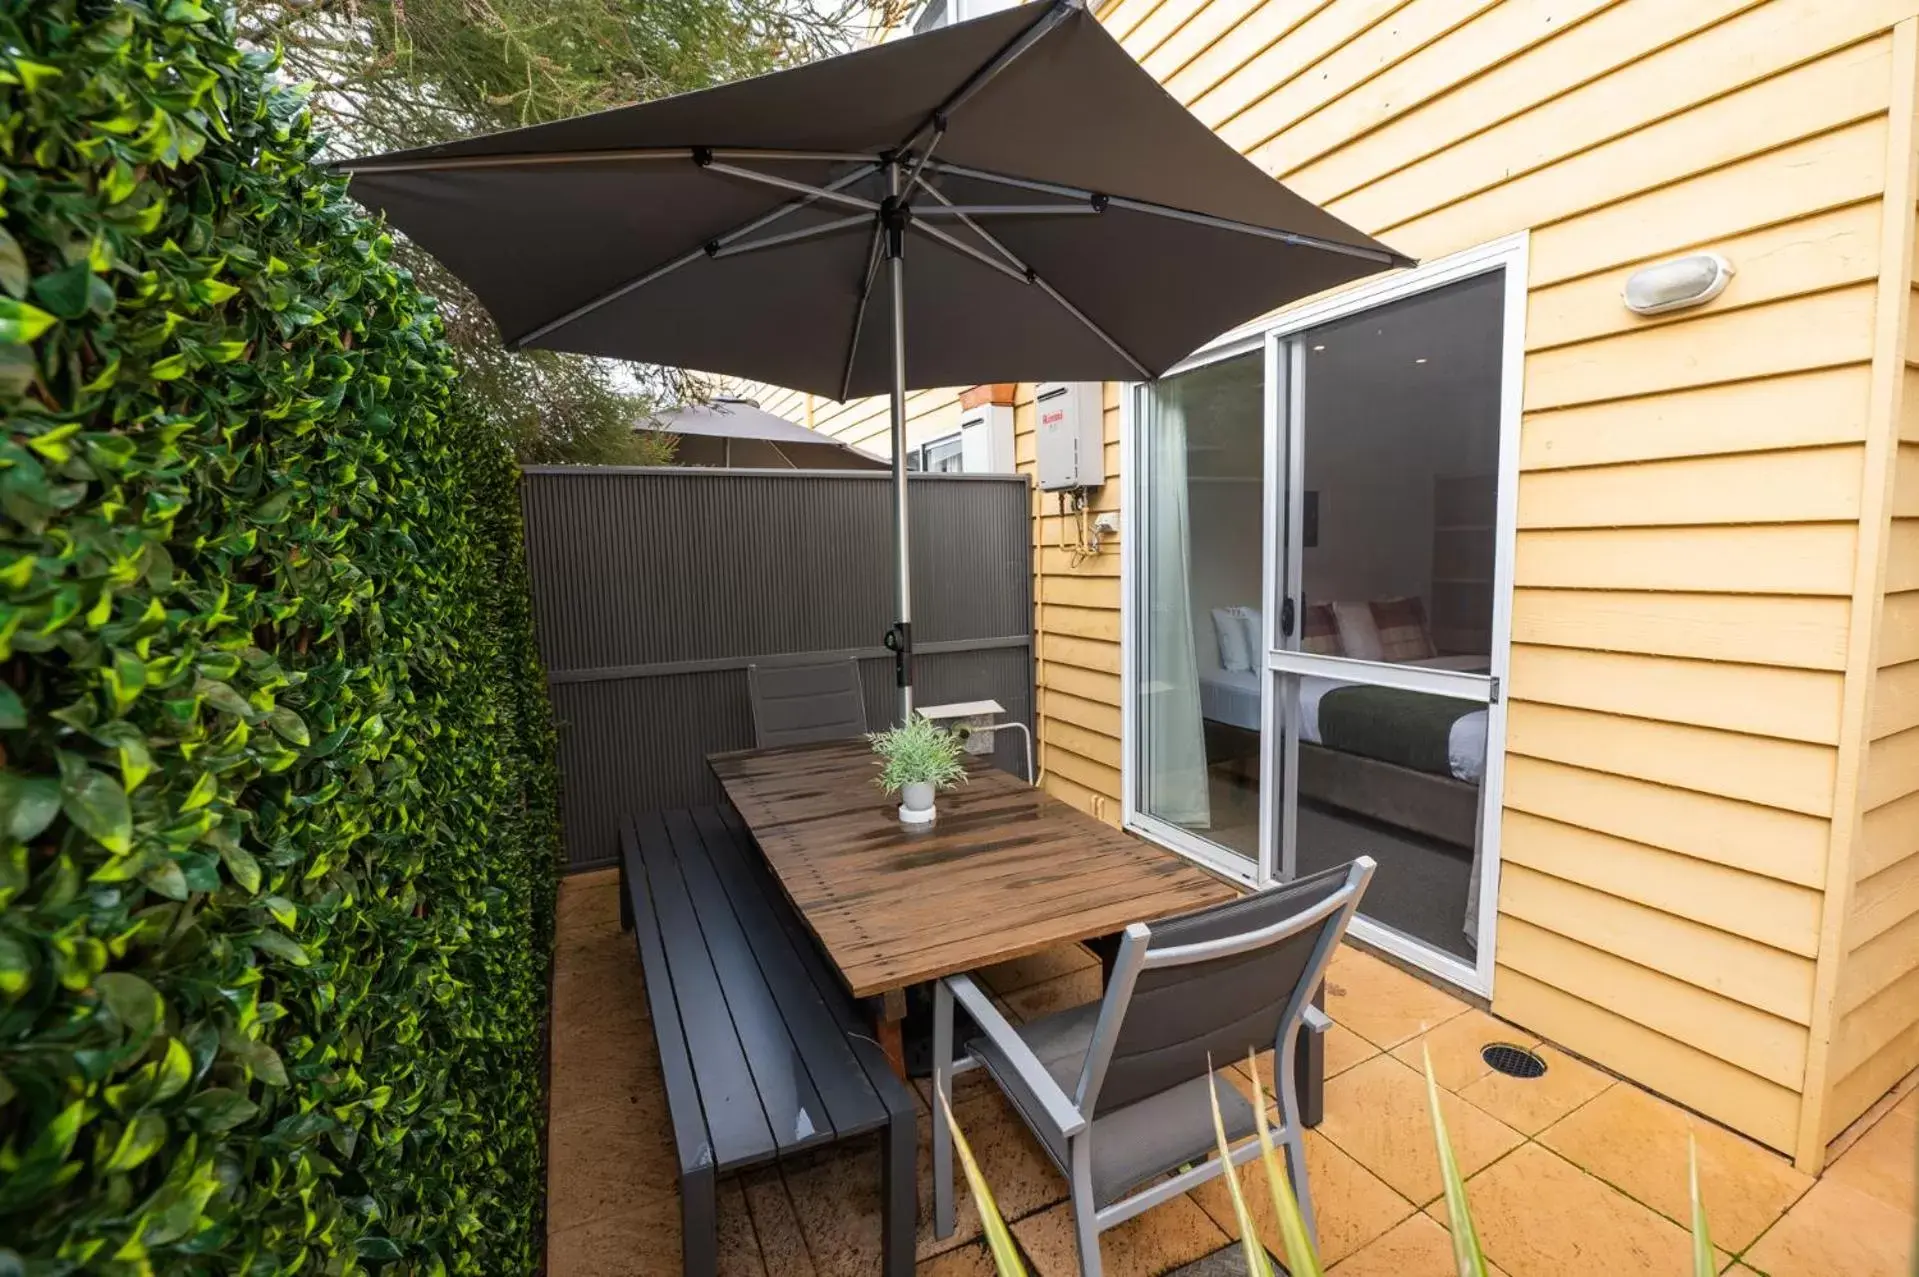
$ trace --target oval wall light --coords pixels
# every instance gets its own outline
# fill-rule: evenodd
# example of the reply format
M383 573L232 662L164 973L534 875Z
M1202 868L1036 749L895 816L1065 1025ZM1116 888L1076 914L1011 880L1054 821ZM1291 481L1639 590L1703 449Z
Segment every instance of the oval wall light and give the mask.
M1639 269L1629 276L1623 292L1624 305L1636 314L1653 315L1704 303L1721 294L1735 270L1726 258L1716 253L1703 253L1685 256Z

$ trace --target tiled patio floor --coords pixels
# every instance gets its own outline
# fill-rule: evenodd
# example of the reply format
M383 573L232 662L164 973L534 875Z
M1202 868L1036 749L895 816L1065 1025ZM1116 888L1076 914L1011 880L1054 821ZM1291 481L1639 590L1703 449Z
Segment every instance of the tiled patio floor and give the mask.
M1686 1131L1699 1138L1703 1190L1723 1268L1742 1277L1904 1277L1912 1271L1919 1092L1907 1096L1840 1157L1817 1185L1777 1156L1543 1044L1549 1073L1527 1083L1490 1072L1477 1053L1487 1040L1534 1044L1534 1038L1352 948L1341 951L1329 979L1328 1008L1337 1023L1329 1041L1325 1123L1307 1139L1323 1256L1335 1277L1446 1277L1451 1268L1419 1059L1429 1049L1488 1259L1510 1277L1689 1273ZM672 1145L632 939L618 931L615 874L571 877L561 891L554 1013L549 1188L549 1272L557 1277L679 1273L678 1211ZM721 1187L722 1273L824 1277L878 1272L879 1217L877 1149L850 1148L755 1172ZM1034 1274L1061 1277L1076 1271L1065 1184L989 1084L963 1078L955 1107ZM1234 1231L1225 1187L1217 1181L1104 1235L1106 1272L1125 1277L1165 1274L1228 1246ZM1013 1016L1033 1016L1098 995L1098 969L1078 948L1010 963L986 976ZM991 1277L976 1217L962 1190L957 1236L937 1243L922 1224L920 1277ZM927 1121L922 1115L922 1220L930 1220ZM1276 1226L1252 1194L1262 1238L1278 1249Z

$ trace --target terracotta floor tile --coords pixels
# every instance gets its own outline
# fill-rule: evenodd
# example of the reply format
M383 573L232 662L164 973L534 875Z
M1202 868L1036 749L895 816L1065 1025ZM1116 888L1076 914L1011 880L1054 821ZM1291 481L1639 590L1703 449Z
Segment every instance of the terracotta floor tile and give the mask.
M1081 945L1074 944L1058 947L988 967L978 973L980 978L991 990L1004 996L1057 977L1098 965L1098 960Z
M769 1273L784 1277L815 1277L815 1271L805 1247L797 1216L778 1167L766 1166L744 1173L740 1179L762 1255Z
M717 1191L718 1204L717 1241L717 1277L765 1277L770 1272L784 1277L785 1269L769 1268L764 1262L744 1192L737 1178L720 1181Z
M555 1277L632 1277L636 1274L678 1274L682 1269L680 1211L677 1197L600 1218L550 1235L547 1248L547 1271Z
M1690 1272L1690 1237L1679 1226L1535 1144L1527 1144L1468 1182L1468 1198L1486 1257L1515 1277L1662 1277ZM1437 1203L1428 1213L1444 1212Z
M661 1084L657 1052L651 1032L644 1023L589 1024L556 1020L550 1050L549 1110L553 1115L603 1107L623 1097L630 1099L658 1088Z
M1413 1215L1355 1254L1332 1268L1329 1277L1457 1277L1448 1230L1425 1213ZM1488 1262L1489 1277L1503 1277L1502 1271Z
M1906 1277L1914 1262L1914 1217L1850 1186L1828 1178L1818 1183L1740 1259L1768 1277Z
M916 1269L915 1277L996 1277L997 1272L994 1262L984 1244L976 1242L920 1262Z
M1214 1252L1229 1241L1226 1235L1189 1196L1180 1195L1100 1235L1105 1277L1155 1277ZM1079 1270L1070 1205L1063 1204L1011 1225L1016 1239L1029 1260L1032 1277L1077 1277Z
M1825 1171L1825 1177L1871 1195L1908 1215L1919 1209L1919 1193L1915 1193L1915 1170L1919 1163L1919 1117L1903 1103L1885 1114Z
M601 1108L557 1115L550 1120L548 1140L548 1229L554 1232L676 1195L680 1165L663 1106L633 1105L629 1111Z
M1691 1220L1687 1134L1691 1130L1698 1142L1701 1189L1714 1242L1736 1253L1743 1250L1811 1186L1812 1181L1779 1156L1630 1085L1616 1085L1541 1134L1539 1141L1579 1166L1678 1222Z
M1380 1056L1332 1078L1326 1085L1324 1120L1318 1130L1399 1193L1420 1205L1435 1199L1443 1191L1424 1076L1390 1056ZM1453 1149L1463 1173L1471 1175L1520 1143L1523 1137L1495 1118L1448 1093L1441 1100Z
M1330 1078L1378 1054L1379 1048L1343 1025L1335 1023L1328 1031L1325 1037L1325 1075Z
M1349 945L1343 945L1336 953L1327 976L1326 1011L1331 1018L1381 1048L1390 1049L1468 1010L1466 1003Z
M1539 1078L1519 1079L1492 1071L1459 1091L1462 1097L1527 1135L1533 1136L1614 1085L1616 1079L1545 1043L1536 1043L1531 1048L1547 1063L1547 1072Z
M1425 1055L1430 1054L1435 1076L1441 1087L1457 1092L1493 1072L1481 1055L1482 1047L1500 1042L1529 1048L1537 1039L1533 1035L1477 1009L1469 1009L1393 1049L1392 1055L1403 1063L1423 1073Z
M1065 1180L1002 1096L997 1091L957 1104L957 1118L991 1187L1001 1215L1011 1222L1065 1199L1068 1189ZM919 1192L917 1253L922 1260L979 1238L981 1230L976 1208L956 1155L954 1169L956 1231L944 1240L933 1237L933 1177L931 1157L931 1116L920 1120L917 1181ZM819 1205L832 1209L824 1198ZM803 1215L809 1205L801 1202Z
M1100 968L1094 966L1058 976L1007 995L1005 1001L1022 1022L1101 999L1103 984Z
M1373 1241L1414 1212L1413 1205L1315 1131L1308 1131L1306 1137L1309 1184L1316 1218L1319 1252L1323 1263L1335 1263ZM1240 1169L1240 1183L1260 1241L1276 1256L1285 1252L1263 1167L1254 1162ZM1191 1195L1226 1234L1237 1239L1239 1229L1229 1190L1222 1178L1213 1180L1193 1190Z
M823 1150L812 1159L799 1159L781 1169L805 1245L818 1277L839 1277L878 1272L880 1268L883 1213L878 1149L872 1141L861 1140Z

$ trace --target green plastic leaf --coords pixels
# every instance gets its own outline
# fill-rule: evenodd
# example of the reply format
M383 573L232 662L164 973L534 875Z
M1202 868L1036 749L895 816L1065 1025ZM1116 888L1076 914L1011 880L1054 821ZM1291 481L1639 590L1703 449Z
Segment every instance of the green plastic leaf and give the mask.
M269 931L256 934L249 941L258 949L286 960L296 966L303 967L310 965L311 959L307 952L298 942L283 934Z
M0 344L25 344L36 339L57 322L55 316L30 303L7 297L0 297Z
M129 1171L151 1158L164 1145L167 1135L167 1124L161 1116L151 1113L144 1113L137 1116L127 1125L115 1147L99 1167L101 1173L109 1174Z
M16 56L12 63L12 69L18 77L20 82L29 92L36 93L52 85L60 79L62 73L58 67Z
M89 300L89 284L93 277L88 263L83 259L51 273L36 278L31 285L32 296L51 314L62 319L76 319L87 313Z
M164 1021L165 1004L160 994L143 978L130 972L110 971L97 976L94 983L103 1001L134 1042L144 1045L158 1030Z
M51 823L61 808L61 790L59 782L47 777L25 777L9 772L0 772L0 821L4 821L6 832L15 841L26 842L38 837Z
M261 871L257 858L236 842L230 840L220 846L220 855L233 879L242 889L250 894L258 891L261 881Z
M17 999L31 987L34 967L31 954L25 944L4 932L0 932L0 996L10 1000Z
M211 13L193 0L171 0L163 12L163 16L166 21L180 23L205 22L211 20Z
M310 744L310 736L306 725L297 713L285 707L279 707L269 713L267 720L274 732L290 743L304 748Z
M61 785L61 808L72 821L110 851L123 854L131 849L132 815L127 793L120 783L104 773L85 767Z
M223 1087L217 1087L200 1092L187 1104L187 1111L199 1126L213 1134L230 1130L245 1123L259 1112L259 1107L242 1093Z
M9 730L24 729L27 725L27 716L24 704L16 691L10 685L0 681L0 729Z
M185 352L172 355L150 364L148 368L148 376L157 381L168 381L180 378L188 371L188 362Z
M0 224L0 290L16 300L26 296L30 281L29 271L23 251L17 240L4 226Z
M192 1079L193 1062L187 1047L177 1038L169 1038L159 1067L156 1071L151 1101L157 1103L168 1099L184 1090Z
M181 812L192 811L207 806L218 792L218 779L212 772L203 772L197 779L180 807Z

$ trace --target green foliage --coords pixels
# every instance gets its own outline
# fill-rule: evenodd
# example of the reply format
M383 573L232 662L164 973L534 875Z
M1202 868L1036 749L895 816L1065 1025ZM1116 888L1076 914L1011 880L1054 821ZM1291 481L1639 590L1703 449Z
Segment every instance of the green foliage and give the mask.
M301 100L271 79L271 57L242 49L212 8L191 0L0 0L0 913L0 1273L527 1273L538 1264L542 1045L556 842L551 732L531 631L509 439L465 401L434 310L391 259L391 245L320 168Z
M897 793L904 785L926 781L938 787L950 787L964 779L963 742L959 736L940 727L922 715L915 714L904 724L884 732L868 734L867 739L876 755L881 759L881 770L875 782L888 794Z

